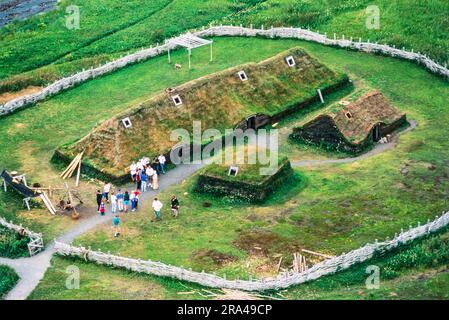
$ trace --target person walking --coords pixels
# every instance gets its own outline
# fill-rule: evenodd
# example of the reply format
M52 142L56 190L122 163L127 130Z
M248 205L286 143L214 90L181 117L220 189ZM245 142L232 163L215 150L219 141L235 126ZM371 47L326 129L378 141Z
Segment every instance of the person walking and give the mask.
M141 190L143 193L146 192L147 188L147 182L148 178L144 169L141 173Z
M118 237L120 234L120 220L119 215L116 214L113 219L113 227L115 231L114 236L114 237Z
M134 162L133 162L130 167L130 172L132 181L134 182L135 180L135 178L137 170L137 164Z
M153 175L155 174L155 170L153 169L151 165L149 165L146 169L147 183L147 187L149 188L153 188Z
M120 189L119 189L116 197L117 199L117 204L119 212L123 212L124 208L124 202L123 204L124 198L123 193L122 193Z
M162 154L160 154L158 158L158 159L160 170L162 173L163 174L167 173L165 171L166 159L164 155Z
M176 218L178 217L180 206L179 200L177 199L176 195L173 195L171 199L171 208L172 216Z
M111 183L105 183L103 189L103 196L108 203L109 203L109 195L111 187Z
M131 207L131 211L134 212L136 211L137 200L136 196L134 192L133 191L130 195Z
M158 173L155 171L152 178L152 182L153 190L157 190L159 189L158 184Z
M162 202L157 198L155 198L152 204L152 205L154 212L156 220L161 220L161 210L163 206Z
M114 214L117 212L117 197L113 191L111 194L111 213Z
M141 172L142 172L139 168L136 174L136 181L137 187L140 191L141 189L141 183L142 185L141 176Z
M138 189L136 188L134 192L135 198L135 208L137 211L139 203L139 199L140 193Z
M127 213L129 209L130 196L128 192L129 191L125 191L124 198L124 212Z
M101 216L104 216L105 214L105 201L102 201L100 205L100 212Z
M101 190L97 190L96 195L97 206L97 210L98 214L100 211L100 207L102 202L103 196L101 192L99 191Z

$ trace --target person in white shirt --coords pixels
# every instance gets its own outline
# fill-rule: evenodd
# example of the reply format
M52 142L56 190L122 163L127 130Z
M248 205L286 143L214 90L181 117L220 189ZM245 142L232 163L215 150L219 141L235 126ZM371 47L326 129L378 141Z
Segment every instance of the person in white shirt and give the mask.
M113 191L111 194L111 211L114 215L117 211L117 197Z
M135 177L137 172L137 167L136 163L135 164L134 161L130 167L130 172L132 180L133 181L135 181Z
M137 169L144 170L144 166L142 161L141 160L137 162Z
M111 187L111 183L105 183L104 185L103 192L103 196L107 201L109 204L109 194Z
M165 156L162 154L160 154L158 158L159 166L160 169L163 174L165 174L165 170L166 160Z
M155 198L152 204L153 209L155 214L156 220L161 220L161 210L163 206L162 202L157 199L159 198Z
M147 183L152 189L153 187L153 177L155 173L155 170L150 166L148 166L146 170L147 179Z

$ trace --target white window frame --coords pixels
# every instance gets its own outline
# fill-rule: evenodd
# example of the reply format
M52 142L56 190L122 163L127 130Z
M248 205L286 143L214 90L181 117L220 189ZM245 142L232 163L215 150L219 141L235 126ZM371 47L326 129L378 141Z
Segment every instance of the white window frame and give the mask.
M176 96L172 96L172 100L175 105L175 106L179 106L183 104L183 102L180 96L178 95L174 95ZM179 102L176 101L179 100Z
M123 119L122 118L122 122L124 126L124 127L128 129L132 127L132 123L130 118L128 117Z
M285 58L285 60L287 64L289 67L293 67L296 66L296 62L293 56L289 56Z
M243 71L239 71L238 74L239 77L242 82L246 81L248 80L248 76L246 75L245 71L241 70Z
M229 169L228 174L228 176L236 177L238 175L239 171L239 167L235 166L231 166ZM231 175L231 171L235 171L235 175Z

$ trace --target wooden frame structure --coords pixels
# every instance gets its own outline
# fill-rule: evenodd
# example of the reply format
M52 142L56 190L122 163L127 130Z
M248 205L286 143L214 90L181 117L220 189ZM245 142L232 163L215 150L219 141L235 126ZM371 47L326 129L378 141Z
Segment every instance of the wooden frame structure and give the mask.
M213 62L213 41L204 39L196 36L190 33L175 38L168 41L168 60L170 64L171 62L170 48L171 46L175 47L180 46L185 48L188 50L189 68L191 70L191 61L192 49L200 47L207 45L210 45L210 61Z

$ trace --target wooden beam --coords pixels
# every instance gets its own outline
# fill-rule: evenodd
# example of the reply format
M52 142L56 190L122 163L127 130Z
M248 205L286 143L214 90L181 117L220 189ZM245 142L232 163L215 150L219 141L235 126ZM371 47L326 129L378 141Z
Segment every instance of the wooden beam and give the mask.
M45 205L52 215L55 215L56 213L53 209L49 202L48 203L48 199L45 195L45 193L42 193L41 196L40 196Z
M283 259L283 257L281 256L277 265L277 268L276 272L279 273Z
M80 179L81 168L82 162L82 157L80 157L79 164L78 163L78 168L76 180L76 187L80 186L79 185Z
M77 160L80 156L80 154L78 154L71 162L65 170L61 173L60 177L64 177L72 167L77 161Z
M302 252L308 253L314 255L329 259L333 258L336 256L332 256L328 255L315 252L310 250L302 249Z

